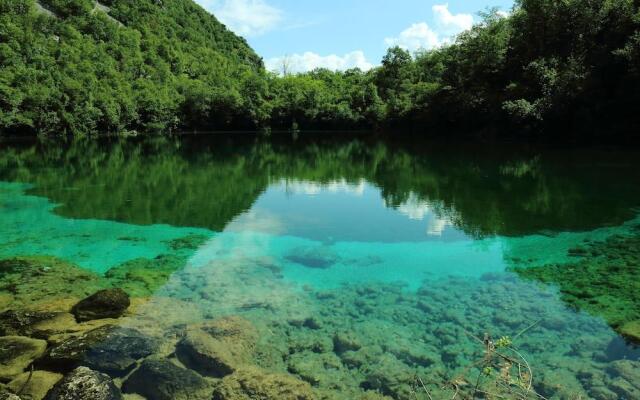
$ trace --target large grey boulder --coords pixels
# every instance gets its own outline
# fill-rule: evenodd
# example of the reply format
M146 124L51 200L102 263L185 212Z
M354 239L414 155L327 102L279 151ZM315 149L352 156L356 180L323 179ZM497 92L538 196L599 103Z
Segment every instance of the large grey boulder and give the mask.
M108 375L94 371L86 367L79 367L65 376L62 380L55 385L47 395L45 400L122 400L123 398L121 393Z
M80 366L85 366L98 371L107 373L112 376L124 376L135 367L136 361L152 354L159 348L156 340L145 335L134 329L107 325L88 332L80 336L71 338L49 349L42 359L38 361L38 366L47 369L58 371L68 371Z

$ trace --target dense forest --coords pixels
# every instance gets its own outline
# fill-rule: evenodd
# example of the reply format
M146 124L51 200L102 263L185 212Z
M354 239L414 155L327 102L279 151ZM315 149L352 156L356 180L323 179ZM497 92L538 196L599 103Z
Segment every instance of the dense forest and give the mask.
M508 18L491 9L482 14L482 21L447 46L414 54L397 47L389 49L380 66L366 72L355 69L339 73L322 69L303 74L277 74L265 71L262 61L245 42L190 0L47 0L0 0L0 132L4 134L32 134L112 132L116 133L189 130L350 129L402 130L410 132L459 132L546 133L550 135L586 134L615 135L637 131L640 126L637 108L640 103L640 2L632 0L518 0Z

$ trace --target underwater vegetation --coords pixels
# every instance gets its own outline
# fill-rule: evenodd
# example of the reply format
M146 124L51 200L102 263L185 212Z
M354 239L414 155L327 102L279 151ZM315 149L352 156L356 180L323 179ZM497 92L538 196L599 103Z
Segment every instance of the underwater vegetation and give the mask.
M9 357L0 358L5 372L0 381L8 384L3 390L16 393L31 376L21 394L36 398L65 399L72 381L81 378L89 388L103 387L108 399L119 399L122 393L135 393L150 399L252 399L257 398L298 399L396 399L461 398L504 398L594 399L639 398L640 350L632 350L602 322L561 306L553 290L543 290L508 273L485 274L480 279L446 278L425 281L417 291L407 291L402 284L382 283L357 284L332 289L292 291L288 282L259 260L245 259L240 263L223 268L215 263L199 268L186 267L173 275L154 295L132 296L128 308L117 289L100 289L81 300L83 291L62 292L57 300L47 292L32 291L29 301L4 303L0 315L0 341L13 349ZM40 271L49 266L63 281L73 276L82 277L93 289L121 283L105 277L87 275L81 269L56 260L19 258L2 261L3 270L29 278L25 267ZM78 319L77 308L119 312ZM144 293L147 283L130 281L130 293ZM53 272L41 282L42 286L56 285Z
M249 255L192 265L194 244L203 245L204 238L191 234L166 243L170 253L127 261L100 275L53 257L15 257L1 260L0 338L11 353L0 360L7 372L0 380L9 392L26 394L36 398L62 399L76 380L110 395L104 399L119 399L122 394L138 394L150 399L222 399L245 400L257 398L299 399L416 399L459 398L568 399L634 399L640 397L640 350L622 340L608 325L622 332L637 316L638 304L634 266L638 253L638 235L619 235L570 249L570 262L484 274L478 277L436 277L424 280L417 290L409 290L405 283L366 282L319 288L309 285L299 288L287 279L277 259L253 258ZM316 252L296 247L282 258L292 257L299 268L331 270L336 259L321 245ZM608 291L597 284L612 264L621 274ZM606 295L610 303L592 301Z
M586 311L603 318L616 330L635 342L640 343L640 230L636 227L638 234L630 236L615 235L604 241L591 242L569 250L575 261L567 264L553 264L532 268L515 268L512 270L520 276L547 284L557 285L560 291L562 300L574 308Z

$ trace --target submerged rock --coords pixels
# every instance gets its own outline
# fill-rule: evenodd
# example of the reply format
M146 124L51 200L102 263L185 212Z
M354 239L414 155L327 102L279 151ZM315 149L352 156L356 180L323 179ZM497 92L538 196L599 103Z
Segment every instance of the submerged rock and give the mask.
M4 393L0 391L0 400L22 400L20 397L12 393Z
M37 365L50 369L62 371L67 371L80 366L86 366L101 372L105 372L113 376L123 376L135 366L136 361L155 352L158 347L157 341L134 329L114 326L104 326L88 332L80 336L71 338L49 349L43 358L39 361Z
M145 360L141 365L124 383L122 388L125 393L135 393L143 396L149 400L207 400L211 399L212 388L208 382L193 371L182 368L166 360Z
M207 236L199 234L194 234L183 237L171 240L166 242L169 247L174 251L185 250L196 250L209 239Z
M0 260L0 292L10 293L12 297L7 307L12 308L31 306L36 307L43 304L48 304L61 299L77 299L104 288L106 283L102 277L81 268L76 265L63 261L54 257L35 256L33 257L19 257ZM68 309L60 309L54 311L68 311Z
M43 340L34 339L26 337L15 336L0 337L0 379L9 379L21 373L35 360L41 356L45 351L47 347L47 342Z
M338 261L338 257L330 248L323 246L319 247L303 247L294 249L292 252L285 256L286 259L292 262L314 269L327 269L333 266Z
M97 319L112 318L117 318L121 316L130 305L130 300L128 294L121 289L117 288L113 289L107 289L101 290L82 300L72 308L72 312L80 323L81 322Z
M414 374L411 368L390 355L386 355L377 360L376 364L364 366L365 380L359 385L366 390L373 390L396 399L406 399L413 398L410 388L414 381Z
M45 371L34 371L32 372L26 372L19 375L7 385L10 390L32 400L42 400L55 384L63 378L64 375Z
M632 341L636 343L640 343L640 320L635 320L637 321L632 321L625 324L620 328L620 333L627 338Z
M63 312L20 311L9 310L0 314L0 336L5 335L11 335L28 336L38 338L45 339L52 335L70 331L74 329L77 324L73 315Z
M191 327L186 330L184 337L178 344L176 348L176 354L179 360L186 366L206 376L221 378L234 372L239 366L249 363L257 340L257 333L251 323L239 317L229 317Z
M621 377L627 381L639 391L640 391L640 361L622 360L612 362L607 371L611 376L616 377Z
M152 259L140 258L128 261L111 269L105 274L105 278L110 282L112 286L122 288L133 296L148 296L154 293L161 287L166 284L170 276L176 271L184 266L187 258L173 255L160 255Z
M79 367L67 375L51 389L44 400L122 400L122 395L109 376L102 373L97 372L85 367Z
M565 370L560 370L554 371L548 370L542 372L540 377L535 382L536 388L541 395L550 398L566 399L587 398L586 394L582 386L573 374Z
M52 312L24 311L19 311L10 310L0 313L0 336L16 335L25 336L31 336L33 332L33 326L42 321L53 318L56 314Z
M357 339L352 335L348 333L338 333L334 335L333 340L334 350L336 354L340 354L349 351L355 351L360 350L361 346Z
M315 399L310 385L307 383L288 375L267 373L255 367L248 367L239 370L218 382L214 390L212 400L245 400L264 399L293 400L310 400Z
M560 290L562 300L572 307L582 310L603 318L614 328L631 339L636 340L640 334L634 321L640 321L640 299L638 295L640 291L640 235L629 236L613 235L603 241L595 241L581 247L580 252L583 256L563 264L549 264L532 268L512 268L519 276L545 283L557 285ZM572 249L574 255L577 249ZM621 331L625 326L625 333Z
M332 353L326 353L320 354L308 351L296 353L288 357L287 364L287 370L314 386L335 384L337 380L336 376L342 372L343 366L338 356Z

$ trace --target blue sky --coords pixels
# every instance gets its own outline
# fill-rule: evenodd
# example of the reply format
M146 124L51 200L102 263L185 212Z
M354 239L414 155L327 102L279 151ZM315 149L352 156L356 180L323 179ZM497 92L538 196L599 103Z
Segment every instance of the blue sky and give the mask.
M445 44L454 36L478 21L477 12L495 6L509 12L513 4L512 0L458 0L452 1L432 0L254 0L195 0L215 15L232 30L246 38L250 44L265 60L268 69L277 70L283 63L284 56L293 71L302 72L318 67L326 67L332 69L345 69L357 66L366 69L378 64L388 47L397 45L412 51L422 48L430 49Z

